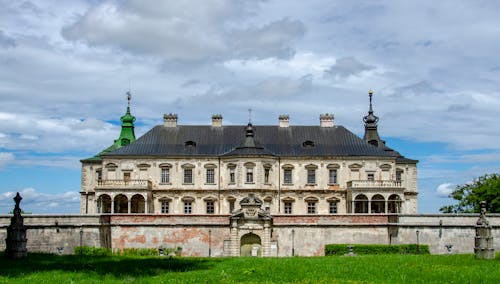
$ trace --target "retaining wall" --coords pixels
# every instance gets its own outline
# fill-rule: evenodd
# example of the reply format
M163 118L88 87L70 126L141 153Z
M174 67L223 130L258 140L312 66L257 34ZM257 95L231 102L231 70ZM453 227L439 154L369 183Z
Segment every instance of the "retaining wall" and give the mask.
M124 214L122 215L24 215L27 228L28 251L57 253L59 248L63 248L62 253L68 254L73 252L73 248L78 245L109 247L114 249L135 248L181 247L183 256L208 256L209 252L214 256L223 256L224 241L230 238L229 215L166 215ZM295 255L308 256L324 255L324 245L337 243L386 244L402 244L417 243L417 230L419 243L429 245L431 252L438 254L449 253L445 246L452 245L451 253L473 253L475 231L474 226L479 214L390 215L370 215L353 214L349 215L302 215L298 216L280 215L273 216L271 241L277 243L277 256L290 256L294 250ZM488 214L487 218L493 227L495 251L500 251L500 214ZM0 214L0 250L5 249L6 229L10 222L10 216Z

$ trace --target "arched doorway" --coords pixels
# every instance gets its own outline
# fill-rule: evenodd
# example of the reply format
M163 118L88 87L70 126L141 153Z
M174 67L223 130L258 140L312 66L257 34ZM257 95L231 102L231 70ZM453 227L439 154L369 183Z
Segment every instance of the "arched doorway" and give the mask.
M135 194L131 199L131 213L145 213L145 200L143 196L139 194Z
M262 253L261 248L261 239L258 235L251 233L249 233L242 236L241 239L240 246L241 244L240 251L240 256L261 256Z
M126 196L122 194L118 194L120 195L115 196L114 201L114 213L128 213L128 200Z
M400 213L401 200L399 196L395 194L392 195L388 197L388 213Z
M111 213L111 198L109 195L105 194L101 195L100 195L98 199L98 213Z
M383 196L379 194L377 194L373 196L371 200L371 213L385 213L385 200Z
M368 199L365 195L361 194L357 196L356 196L354 200L354 213L368 213Z

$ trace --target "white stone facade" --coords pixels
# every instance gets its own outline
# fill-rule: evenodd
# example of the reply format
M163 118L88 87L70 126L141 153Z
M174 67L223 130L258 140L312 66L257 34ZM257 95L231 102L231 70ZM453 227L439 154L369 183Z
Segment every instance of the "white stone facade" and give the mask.
M162 214L162 202L168 202L168 214L185 214L185 202L191 202L191 214L230 214L230 208L237 209L240 200L252 193L264 201L264 206L272 214L285 214L285 203L291 203L291 214L297 214L392 213L417 214L417 171L416 164L399 164L392 158L353 158L349 157L325 159L311 158L261 158L257 157L229 158L214 157L199 159L189 158L165 159L151 158L129 159L105 159L97 163L82 163L82 188L81 213L86 214L104 213L115 213L115 200L118 195L124 195L127 199L127 210L120 213L149 213ZM359 195L366 195L369 212L356 212L354 202ZM113 204L111 210L103 210L98 202L99 197L107 194ZM137 195L136 199L144 203L138 212L131 209L136 205L130 201ZM382 209L374 210L374 196L382 197L380 205ZM398 198L399 208L389 208L389 199ZM192 171L192 182L184 183L185 170ZM162 169L168 169L168 182L162 182ZM291 171L291 183L285 182L285 171ZM336 202L337 213L330 212L330 202ZM214 210L207 212L207 202L213 202ZM207 174L213 171L213 182L207 182ZM336 182L329 177L332 170L336 170ZM308 203L315 203L315 209L308 212ZM253 179L247 182L247 171L251 171ZM234 182L230 179L234 171Z

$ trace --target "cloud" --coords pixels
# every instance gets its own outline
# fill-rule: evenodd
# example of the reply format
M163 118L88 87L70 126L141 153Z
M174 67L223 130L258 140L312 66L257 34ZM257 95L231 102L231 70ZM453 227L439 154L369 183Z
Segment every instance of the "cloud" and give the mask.
M448 198L449 194L454 191L455 188L454 187L451 183L442 183L444 184L440 184L436 189L436 195L441 198Z
M247 27L243 24L247 18L258 10L259 1L225 1L209 0L195 3L187 1L167 1L152 6L144 5L143 1L107 2L98 5L90 9L79 19L74 23L65 27L62 31L64 38L71 41L81 41L86 43L90 46L111 46L134 54L158 57L166 61L197 62L220 60L224 58L261 58L272 57L285 58L293 55L294 50L291 44L297 39L301 38L305 32L305 26L299 21L285 18L257 27L251 26Z
M110 145L118 135L118 126L106 122L91 118L83 120L69 117L59 118L51 118L23 113L9 112L0 112L0 131L4 136L0 143L0 147L11 150L26 150L42 152L81 151L81 150L92 151L99 151Z
M15 39L7 35L2 31L4 30L0 30L0 47L7 48L11 48L16 46L16 42Z
M7 152L0 152L0 170L7 165L12 162L15 158L14 154ZM1 135L0 137L1 139Z
M51 194L38 192L36 189L30 187L19 190L22 199L20 206L23 211L35 214L46 213L78 213L79 211L80 194L76 191L69 191L62 193ZM15 191L8 191L0 194L0 208L2 208L0 214L5 214L11 211L14 207L14 202L12 199L16 193Z
M362 63L353 57L343 57L345 58L340 58L336 60L335 64L331 65L328 69L323 72L325 72L325 76L330 77L337 77L344 78L350 76L356 76L363 72L372 70L376 67Z

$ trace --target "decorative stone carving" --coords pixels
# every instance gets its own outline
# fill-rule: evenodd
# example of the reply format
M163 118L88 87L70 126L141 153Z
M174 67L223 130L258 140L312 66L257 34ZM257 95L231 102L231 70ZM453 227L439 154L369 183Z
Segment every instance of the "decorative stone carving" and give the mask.
M487 220L485 214L486 216L486 202L481 200L481 212L478 220L475 227L476 234L475 239L475 244L474 251L476 258L489 259L494 259L495 255L493 245L493 239L491 231L491 226Z
M13 198L15 202L14 215L11 219L11 223L7 229L6 248L6 253L7 257L14 259L27 257L27 252L26 245L27 241L26 236L26 232L27 228L23 223L23 218L21 215L21 210L19 205L22 198L18 192L14 198Z

